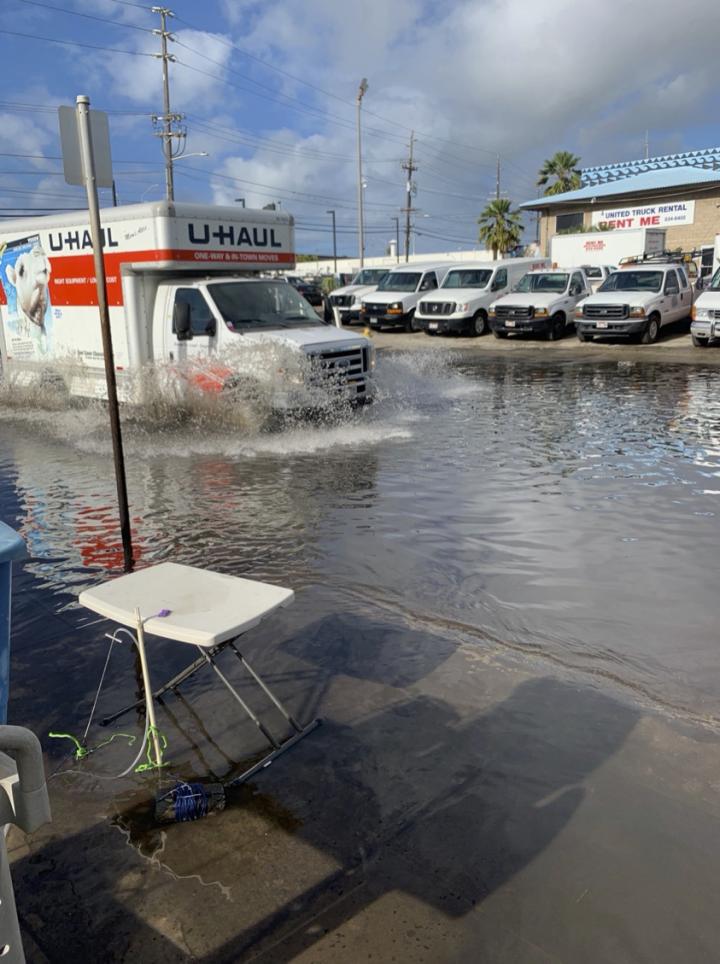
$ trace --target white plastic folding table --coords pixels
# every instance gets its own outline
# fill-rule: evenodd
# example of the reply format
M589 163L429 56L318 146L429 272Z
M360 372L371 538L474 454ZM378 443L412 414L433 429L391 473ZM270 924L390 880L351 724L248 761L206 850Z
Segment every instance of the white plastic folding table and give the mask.
M295 596L292 590L266 583L223 574L195 567L167 562L119 577L82 592L78 601L86 608L133 631L137 629L137 609L140 614L144 634L196 647L200 655L184 669L152 693L152 699L161 699L166 692L175 690L204 666L210 666L232 696L265 737L272 748L271 752L231 782L240 783L268 765L320 724L319 718L302 727L247 661L237 645L238 639L274 612L289 605ZM233 652L249 675L290 725L292 734L283 739L277 739L241 696L217 664L217 657L226 648ZM146 702L144 697L105 718L102 724L107 724Z

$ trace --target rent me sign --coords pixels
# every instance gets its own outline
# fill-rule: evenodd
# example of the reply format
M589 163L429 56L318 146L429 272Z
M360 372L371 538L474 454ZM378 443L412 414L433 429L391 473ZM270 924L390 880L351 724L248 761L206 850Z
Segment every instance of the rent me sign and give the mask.
M660 227L687 224L692 224L694 220L694 201L689 200L654 204L639 207L627 208L616 208L592 212L592 226L602 226L611 229L635 229L645 227Z

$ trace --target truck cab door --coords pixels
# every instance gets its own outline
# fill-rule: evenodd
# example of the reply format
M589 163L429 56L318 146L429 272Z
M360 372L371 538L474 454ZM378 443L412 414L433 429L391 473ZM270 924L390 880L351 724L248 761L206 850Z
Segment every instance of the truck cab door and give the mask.
M212 357L217 347L217 323L212 309L201 288L191 287L178 287L169 293L163 314L164 350L163 362L199 362ZM178 308L181 304L189 309L189 326L187 331L176 331L176 320L179 315Z
M692 287L688 281L685 269L682 267L677 270L677 275L679 280L680 310L679 318L684 318L690 315L693 300Z

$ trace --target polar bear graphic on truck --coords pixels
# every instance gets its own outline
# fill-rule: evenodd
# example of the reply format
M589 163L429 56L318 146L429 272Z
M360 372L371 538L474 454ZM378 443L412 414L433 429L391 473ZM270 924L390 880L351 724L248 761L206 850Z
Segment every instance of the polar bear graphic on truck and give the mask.
M45 318L49 302L49 280L51 272L50 261L41 247L36 246L18 256L14 265L10 264L6 265L6 279L16 288L16 299L18 328L24 327L27 333L32 332L31 325L37 326L44 335L45 331Z

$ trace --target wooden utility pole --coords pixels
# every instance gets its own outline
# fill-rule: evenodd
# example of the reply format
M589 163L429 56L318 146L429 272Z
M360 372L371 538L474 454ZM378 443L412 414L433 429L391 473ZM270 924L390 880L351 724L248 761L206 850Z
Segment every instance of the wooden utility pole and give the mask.
M418 169L413 160L414 154L414 131L412 131L410 140L408 161L401 165L402 169L407 172L406 191L406 207L403 209L406 216L405 231L405 261L408 262L409 258L410 235L411 229L412 196L413 192L413 174Z

